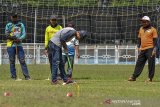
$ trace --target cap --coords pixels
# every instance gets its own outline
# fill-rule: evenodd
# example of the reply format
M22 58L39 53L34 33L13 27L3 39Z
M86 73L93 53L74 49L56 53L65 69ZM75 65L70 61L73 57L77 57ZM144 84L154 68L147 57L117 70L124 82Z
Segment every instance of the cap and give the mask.
M88 35L87 31L81 30L77 32L81 33L80 34L80 38L83 39L87 36L88 36Z
M71 27L74 28L75 27L74 22L71 21L67 23L67 27Z
M50 21L52 19L56 19L58 18L54 15L51 15L50 17Z
M142 21L143 20L150 21L150 18L147 16L143 16L141 20Z

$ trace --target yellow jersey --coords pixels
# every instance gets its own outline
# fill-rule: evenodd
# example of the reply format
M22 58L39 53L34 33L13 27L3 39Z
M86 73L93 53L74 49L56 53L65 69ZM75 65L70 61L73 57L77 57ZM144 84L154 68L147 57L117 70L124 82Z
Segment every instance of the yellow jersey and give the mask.
M62 29L63 28L59 25L55 26L57 27L53 27L50 25L46 28L45 33L45 49L49 48L48 47L48 44L49 40L53 37L56 32Z

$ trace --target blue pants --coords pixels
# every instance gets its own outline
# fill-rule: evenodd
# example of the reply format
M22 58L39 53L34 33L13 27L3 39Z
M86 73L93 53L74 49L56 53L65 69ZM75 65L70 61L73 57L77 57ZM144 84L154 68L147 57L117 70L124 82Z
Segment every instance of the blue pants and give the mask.
M50 41L49 44L49 50L52 55L52 70L51 68L52 72L50 73L52 73L51 77L52 81L57 81L57 77L58 67L60 71L60 75L64 82L68 81L67 80L67 77L65 72L64 65L62 58L62 51L61 47L56 46L53 42Z
M7 47L7 51L9 56L10 66L11 78L16 78L17 77L16 72L15 64L16 52L16 47ZM25 78L30 78L27 66L25 60L25 56L24 51L22 46L17 46L17 52L19 61L23 72L23 74Z
M48 56L50 67L51 75L52 73L52 52L49 48L48 51Z

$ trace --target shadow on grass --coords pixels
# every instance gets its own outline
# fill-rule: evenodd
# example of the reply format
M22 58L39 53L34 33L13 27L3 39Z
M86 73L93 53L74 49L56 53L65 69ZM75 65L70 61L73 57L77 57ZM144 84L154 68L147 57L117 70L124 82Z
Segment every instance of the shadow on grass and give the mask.
M75 77L74 79L74 77L71 79L75 80L73 79L78 80L88 80L92 78L88 77ZM45 79L35 78L32 80L51 80L46 78L47 79ZM56 80L63 80L61 79L57 78L59 79Z
M77 77L79 78L75 77L74 79L74 76L73 79L77 80L86 79L87 80L92 78L89 77Z

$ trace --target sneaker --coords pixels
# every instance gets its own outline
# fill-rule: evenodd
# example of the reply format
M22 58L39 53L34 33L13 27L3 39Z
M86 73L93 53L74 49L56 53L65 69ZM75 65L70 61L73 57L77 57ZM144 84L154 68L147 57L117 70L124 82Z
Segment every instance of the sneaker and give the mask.
M16 78L14 77L12 77L12 80L16 80Z
M31 80L30 77L31 76L27 76L26 78L25 76L25 80Z
M71 79L69 79L62 84L64 85L74 83Z
M26 78L24 79L26 80L32 80L28 77Z
M51 82L52 85L56 85L59 84L57 80L55 80Z
M152 78L151 80L150 78L145 81L146 82L152 82Z
M136 81L136 79L132 77L131 77L127 80L130 81Z

